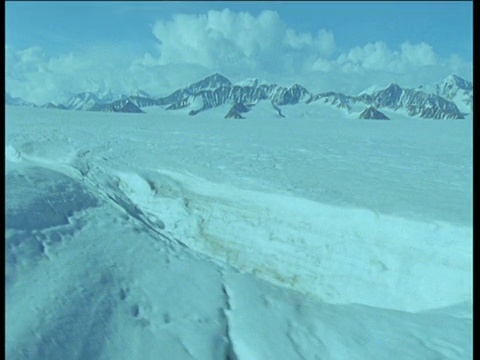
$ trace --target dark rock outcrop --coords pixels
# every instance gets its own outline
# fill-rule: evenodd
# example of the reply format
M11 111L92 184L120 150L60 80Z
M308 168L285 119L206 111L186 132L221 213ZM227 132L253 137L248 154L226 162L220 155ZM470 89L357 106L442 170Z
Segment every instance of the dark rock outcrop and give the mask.
M361 112L359 116L359 119L364 119L383 120L389 120L389 119L386 115L379 111L375 108L375 107L371 106Z
M240 114L248 112L250 110L245 104L241 103L235 103L229 111L225 116L226 119L244 119L244 117Z
M131 96L122 95L118 96L110 93L102 97L91 92L86 92L71 96L69 100L62 105L52 103L44 106L50 108L65 108L69 110L122 112L135 113L143 112L141 108L151 106L163 106L167 110L190 109L189 115L193 115L221 105L235 103L233 107L226 116L238 118L242 117L242 111L235 107L239 104L249 104L253 106L261 101L268 100L274 107L280 116L284 116L279 107L301 103L308 104L318 102L328 104L337 108L349 111L356 104L371 106L376 110L384 108L405 111L408 115L436 119L463 119L464 115L453 100L462 102L462 110L464 105L473 109L473 84L455 75L451 75L442 83L437 86L434 92L426 92L421 89L402 88L398 84L392 83L385 88L375 91L365 92L357 96L351 96L335 92L326 92L314 95L301 85L295 84L289 88L279 86L275 84L261 84L255 79L234 85L230 80L220 74L216 73L176 91L166 97L154 98L147 93L140 91ZM6 96L6 104L22 105L25 103L22 99Z

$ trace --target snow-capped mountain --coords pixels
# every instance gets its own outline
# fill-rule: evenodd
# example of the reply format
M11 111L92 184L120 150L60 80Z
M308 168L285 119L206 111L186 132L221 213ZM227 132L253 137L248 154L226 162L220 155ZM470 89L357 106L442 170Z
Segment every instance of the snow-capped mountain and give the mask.
M227 86L231 86L231 81L225 77L218 73L212 75L205 78L182 89L177 90L170 95L166 97L157 99L155 102L155 105L170 105L179 102L192 95L196 94L201 91L210 91L218 89Z
M470 82L462 78L455 74L450 74L445 80L438 84L436 86L438 94L443 96L447 98L451 98L455 96L456 93L460 90L469 91L473 91L473 84Z
M174 110L185 109L189 110L189 115L195 115L199 113L224 104L234 106L241 103L250 108L261 101L268 101L275 106L281 115L280 106L319 103L329 104L344 111L351 112L353 106L358 105L373 106L376 110L384 108L396 111L401 110L411 116L436 119L460 119L473 110L473 84L455 75L451 75L431 89L424 87L414 89L402 87L396 83L392 83L383 88L378 86L372 86L356 96L347 95L336 92L326 92L318 94L313 94L300 84L295 84L290 87L283 87L276 84L269 84L254 78L234 84L218 72L201 80L176 91L165 97L156 98L144 91L138 90L128 95L114 93L110 91L84 92L70 96L68 100L63 102L53 101L43 107L85 111L136 112L143 112L142 108L154 106L162 107L166 110ZM6 103L13 101L6 98ZM229 112L229 116L235 115Z
M402 109L407 111L408 115L413 116L418 116L422 118L443 119L461 119L464 117L454 102L448 100L438 95L425 93L425 92L413 89L403 89L398 84L392 83L384 89L373 92L371 95L365 94L351 99L356 102L362 102L368 105L372 105L377 108L388 108L394 110Z
M296 104L300 102L305 102L311 98L311 94L307 89L302 86L298 84L295 84L289 88L278 87L275 92L271 98L273 104L280 105L292 105Z
M64 104L47 104L51 108L65 108L69 110L86 111L122 112L132 113L131 112L139 113L143 112L128 96L120 94L116 94L110 91L102 93L102 97L100 98L95 94L91 92L84 92L73 96Z
M213 90L209 89L199 91L193 95L191 95L176 102L167 107L167 110L174 110L184 108L199 99L203 105L197 112L204 111L217 106L230 103L242 103L252 105L264 100L268 100L277 105L293 105L303 101L304 103L312 96L305 88L300 85L296 84L289 88L281 87L275 84L269 85L262 85L255 87L250 86L228 85L223 85ZM165 103L168 99L173 97L173 94L165 98L157 100L157 103Z
M77 110L88 111L97 104L101 102L97 96L90 92L85 92L74 95L70 98L65 105L69 110Z
M471 82L467 81L455 74L453 74L448 76L445 80L435 85L435 93L438 95L443 97L456 103L457 107L463 112L469 113L473 112L473 85Z
M113 102L105 104L97 103L88 110L91 111L112 112L135 113L143 113L143 111L135 104L128 98L124 98Z
M242 87L246 86L253 87L257 87L259 84L259 80L255 78L249 78L235 83L236 86L240 86Z
M400 110L405 110L411 116L418 116L423 118L444 119L458 119L463 118L462 114L453 102L445 99L438 95L425 93L425 92L413 89L405 89L394 83L393 83L382 89L377 87L372 87L366 91L361 92L358 96L350 96L339 93L332 92L322 93L314 96L306 103L310 103L318 101L332 105L340 109L350 110L351 106L355 104L364 104L376 108L387 108L395 111Z
M42 108L53 109L68 110L66 106L62 104L57 104L53 102L50 102L42 106Z
M153 96L149 93L146 91L140 89L136 89L136 90L131 92L130 95L130 97L135 97L133 96L140 97L149 98L153 98Z
M389 120L389 119L386 115L379 111L374 107L370 106L360 113L359 118L360 119L365 119L384 120Z
M392 108L396 110L402 105L400 101L402 97L404 91L399 85L395 83L390 83L386 88L379 90L375 91L371 94L364 94L357 98L359 100L366 103L370 103L378 107L385 107Z
M384 87L377 85L373 85L365 89L359 93L358 92L358 96L365 95L363 94L371 95L375 92L383 89Z
M340 93L330 92L324 92L326 93L321 93L311 97L307 102L308 103L319 101L336 107L340 109L344 109L349 110L351 102L351 97L345 95Z
M6 105L17 106L22 106L35 107L35 105L19 97L13 97L7 92L6 91L5 98L5 103Z
M117 93L110 90L104 90L106 91L102 91L90 92L93 94L100 100L100 102L107 104L115 101L124 99L128 98L128 96L124 94Z
M194 93L200 90L212 90L224 86L228 86L233 85L229 79L218 73L214 73L206 78L188 86L185 90L193 94Z
M168 97L156 100L156 104L167 104L174 98L181 98L167 106L167 110L175 110L185 108L194 103L201 103L202 106L189 113L192 115L226 103L241 103L253 105L260 101L268 100L273 104L280 106L289 105L294 105L301 102L308 104L318 101L330 104L340 109L349 110L352 104L360 103L377 108L386 108L394 110L404 109L410 116L416 116L424 118L445 119L459 119L464 117L454 102L448 100L437 94L428 94L420 90L402 88L397 84L391 84L384 88L372 88L358 96L351 96L333 92L328 92L314 95L301 85L296 84L289 88L282 87L275 84L268 85L266 84L258 85L257 80L248 80L246 86L238 85L231 85L230 81L225 81L218 87L214 89L203 89L191 95L191 89L199 87L202 82L196 83L186 88L189 93L186 97L186 89L177 91Z
M262 85L267 85L269 84L268 81L255 78L249 78L235 83L235 84L233 85L245 87L243 86L256 87Z

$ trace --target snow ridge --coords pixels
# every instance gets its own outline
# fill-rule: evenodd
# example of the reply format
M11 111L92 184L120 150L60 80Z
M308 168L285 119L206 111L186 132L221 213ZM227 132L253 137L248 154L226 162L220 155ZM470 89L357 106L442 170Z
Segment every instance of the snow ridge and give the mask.
M405 111L409 116L430 119L464 119L464 113L473 111L473 84L453 74L437 85L434 92L425 92L424 88L410 89L401 87L394 82L383 88L374 86L367 89L356 96L333 92L326 92L318 94L313 94L300 84L295 84L287 88L255 79L250 79L234 84L229 79L218 73L214 74L180 89L165 97L155 98L140 90L130 96L114 94L110 91L86 92L74 95L65 103L50 102L42 107L72 110L87 111L142 113L142 108L155 106L163 107L167 110L189 109L189 115L195 115L201 112L226 104L234 105L240 103L250 106L254 106L260 101L268 101L277 106L290 106L300 104L308 104L319 102L329 104L336 108L349 112L354 104L361 104L378 108L385 108ZM6 103L14 105L26 105L21 99L15 100L7 94ZM226 114L227 118L243 118L239 112Z
M69 113L7 106L6 169L6 357L14 359L315 359L415 359L443 358L459 360L472 357L472 231L470 223L463 226L445 221L387 215L375 207L330 206L310 197L276 189L260 190L235 184L222 168L222 179L200 173L185 162L189 156L201 166L221 163L203 151L211 149L233 164L235 177L251 176L247 169L239 170L237 158L254 167L254 157L261 157L257 180L269 164L284 165L281 148L298 164L313 160L304 170L322 165L321 157L331 152L333 164L357 165L358 151L364 149L371 164L385 164L386 149L396 144L389 140L386 145L379 142L393 132L395 137L406 141L397 147L420 155L418 168L412 167L411 158L393 148L392 164L404 163L397 173L411 170L421 193L435 183L429 172L421 172L432 163L447 170L437 174L469 173L470 159L455 167L465 153L458 150L450 131L468 122L412 122L420 135L413 143L410 129L394 130L403 123L384 122L385 127L375 126L377 138L370 136L371 122L355 121L355 138L345 138L348 129L333 122L319 122L317 129L308 119L282 122L283 133L271 125L260 131L256 121L226 121L201 115L195 121L177 121L171 113L143 117L145 126L139 128L136 117L111 114ZM357 168L375 176L382 173L401 181L388 167L363 169ZM343 132L337 137L345 146L329 146L330 126ZM429 154L424 137L432 136L440 153ZM466 183L439 176L451 186L464 189ZM296 166L289 181L296 186L302 182ZM243 131L239 147L229 147L239 132ZM437 201L450 209L453 202L448 196ZM167 159L169 151L177 157L178 163ZM270 138L280 139L281 147L276 148ZM318 181L312 170L305 178ZM353 180L344 174L343 186ZM275 173L282 177L287 166ZM469 140L465 133L458 143ZM245 138L252 146L245 149ZM205 146L199 140L210 141Z

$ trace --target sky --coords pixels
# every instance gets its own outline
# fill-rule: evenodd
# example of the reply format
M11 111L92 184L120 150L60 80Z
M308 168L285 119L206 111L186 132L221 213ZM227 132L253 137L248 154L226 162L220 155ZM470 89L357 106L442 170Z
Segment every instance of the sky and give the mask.
M159 97L215 72L220 72L235 82L254 77L285 86L300 83L313 92L333 90L352 94L372 85L381 85L396 82L405 87L436 83L453 72L472 81L473 27L473 2L347 2L227 2L20 2L6 1L6 90L13 95L40 104L80 91L98 91L133 92L139 88Z

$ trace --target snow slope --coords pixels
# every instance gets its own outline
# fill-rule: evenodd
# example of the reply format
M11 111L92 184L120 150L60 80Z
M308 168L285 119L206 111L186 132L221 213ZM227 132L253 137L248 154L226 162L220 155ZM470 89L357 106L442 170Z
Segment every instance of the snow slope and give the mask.
M10 359L361 359L472 359L472 117L459 121L418 120L387 112L391 122L363 122L323 104L282 108L284 119L268 104L249 111L247 119L222 119L229 107L220 107L192 117L183 112L157 111L148 114L68 113L45 109L6 107L6 356Z

